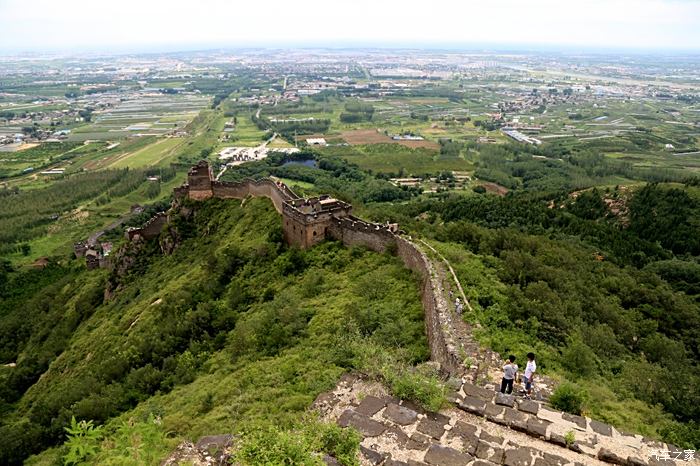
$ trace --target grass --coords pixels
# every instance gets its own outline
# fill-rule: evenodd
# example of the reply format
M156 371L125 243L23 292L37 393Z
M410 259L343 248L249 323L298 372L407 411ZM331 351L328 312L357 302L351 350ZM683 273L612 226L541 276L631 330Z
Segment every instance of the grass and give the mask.
M237 124L233 132L222 133L228 135L233 139L229 142L223 142L217 147L216 152L227 146L240 146L253 147L258 146L264 142L263 136L267 133L259 129L251 120L251 115L246 115L242 113L237 116Z
M302 181L285 178L277 178L282 182L293 189L297 187L301 188L305 190L313 190L315 187L315 185L311 183Z
M418 175L428 173L434 173L445 170L467 171L473 169L473 164L460 157L448 158L440 157L436 150L423 148L413 149L397 144L375 144L366 145L335 147L326 147L318 149L325 154L338 155L350 162L357 164L360 168L378 173L398 173L401 169L406 175L411 174Z
M220 348L205 350L196 343L186 353L197 362L192 382L176 385L172 391L159 391L139 402L135 408L107 422L106 432L115 432L125 421L141 422L152 415L161 417L163 431L169 433L169 446L184 439L196 440L199 436L230 432L240 435L248 456L271 451L259 443L254 432L275 430L273 437L299 434L313 439L306 447L315 451L352 446L339 439L325 443L338 435L307 421L307 408L318 394L331 388L349 367L375 372L387 381L394 393L417 400L434 409L445 401L436 378L425 371L411 371L410 363L428 358L417 279L395 257L373 253L360 248L347 249L336 243L324 243L302 254L305 269L290 273L277 269L284 261L260 264L260 255L227 281L236 295L225 293L210 303L212 312L222 316L239 294L260 295L245 306L246 311L239 314L234 329L222 334ZM129 357L145 341L160 342L163 318L179 309L177 302L187 293L206 289L213 280L210 256L225 257L232 247L255 254L271 254L267 235L281 220L267 199L253 199L242 206L237 202L214 201L208 212L198 214L209 230L208 237L187 241L170 256L157 257L136 281L126 285L114 300L101 307L74 333L70 347L59 356L31 392L36 395L61 391L92 377L101 364ZM282 338L279 349L265 349L278 334L279 324L296 327L295 334ZM64 454L62 449L51 449L29 462L38 465ZM184 319L183 323L209 306L203 302ZM280 258L298 253L282 251ZM116 444L114 434L106 445Z
M163 138L143 148L132 153L123 155L113 163L109 165L109 168L122 168L127 167L134 168L158 165L170 158L174 155L176 149L185 143L183 138Z

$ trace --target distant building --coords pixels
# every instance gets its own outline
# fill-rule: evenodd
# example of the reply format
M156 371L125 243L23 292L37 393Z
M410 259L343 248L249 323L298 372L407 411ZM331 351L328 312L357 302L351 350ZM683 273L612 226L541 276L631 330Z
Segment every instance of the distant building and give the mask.
M509 127L501 129L502 133L509 137L518 142L537 145L541 144L540 140L530 136L528 136L517 130Z
M390 182L398 186L419 186L422 180L421 178L413 177L409 178L392 178L391 177Z
M325 138L307 138L306 141L307 144L310 145L326 146L327 144Z
M64 168L58 168L54 169L47 170L40 172L40 174L45 175L60 175L64 174L65 170Z

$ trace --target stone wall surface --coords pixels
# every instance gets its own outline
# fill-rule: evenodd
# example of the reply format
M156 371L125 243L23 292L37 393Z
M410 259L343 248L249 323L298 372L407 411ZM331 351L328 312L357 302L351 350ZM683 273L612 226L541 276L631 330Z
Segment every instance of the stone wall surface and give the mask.
M700 461L656 460L661 451L679 450L670 444L645 442L641 436L623 434L610 427L606 429L583 418L567 420L561 414L539 406L537 402L523 401L510 403L505 400L498 400L493 391L469 388L471 408L452 406L436 412L426 410L412 402L393 397L381 383L367 379L360 375L345 374L332 391L319 395L312 406L324 420L357 430L361 436L360 457L362 465L410 466L495 466L571 466L616 464L621 466L698 465ZM326 464L336 464L330 459ZM570 432L568 442L565 437Z
M140 236L145 239L152 239L157 237L168 222L168 215L164 212L159 212L150 219L140 228L132 228L126 231L127 237L131 240L133 240L135 236Z

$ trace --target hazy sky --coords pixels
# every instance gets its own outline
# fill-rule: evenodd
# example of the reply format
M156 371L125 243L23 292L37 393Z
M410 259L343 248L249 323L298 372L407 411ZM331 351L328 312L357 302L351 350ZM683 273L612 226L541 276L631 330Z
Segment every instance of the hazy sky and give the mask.
M700 0L423 0L258 0L0 0L0 49L17 51L43 49L94 50L103 48L130 49L145 47L153 50L201 47L240 47L262 45L303 45L324 46L365 45L369 46L396 45L431 46L453 44L462 46L492 44L531 46L656 49L665 48L700 50Z

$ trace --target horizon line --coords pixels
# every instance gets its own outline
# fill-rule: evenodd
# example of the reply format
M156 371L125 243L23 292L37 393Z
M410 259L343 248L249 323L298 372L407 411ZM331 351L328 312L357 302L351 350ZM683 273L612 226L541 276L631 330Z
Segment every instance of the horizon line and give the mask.
M404 41L376 43L366 42L346 42L338 41L333 44L322 44L311 42L300 41L295 43L261 42L242 44L198 43L149 43L125 45L120 44L78 47L32 47L22 48L12 47L4 48L0 45L0 53L6 57L38 54L69 55L102 54L114 55L171 53L189 53L221 51L280 50L346 50L365 51L369 50L384 51L435 51L456 53L461 52L476 52L561 53L568 54L585 53L595 55L616 54L653 55L664 53L700 55L700 47L634 47L628 46L606 47L591 45L563 44L557 45L547 44L467 42L448 42L420 43Z

